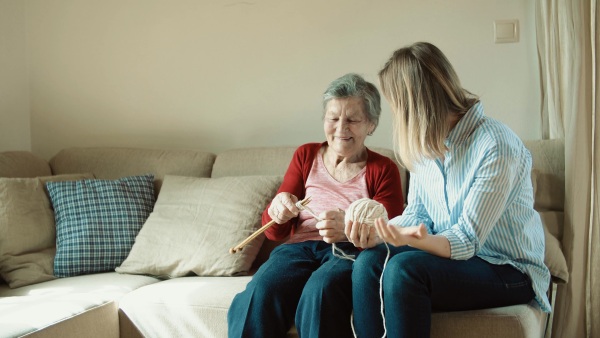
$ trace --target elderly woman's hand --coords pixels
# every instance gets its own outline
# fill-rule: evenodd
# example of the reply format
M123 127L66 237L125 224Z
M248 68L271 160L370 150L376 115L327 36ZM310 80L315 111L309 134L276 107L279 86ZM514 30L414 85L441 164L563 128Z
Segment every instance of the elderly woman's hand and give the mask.
M349 220L346 224L345 229L345 233L349 241L359 248L370 248L374 246L383 242L381 238L378 235L375 227L365 224Z
M320 221L317 222L316 227L326 243L333 243L346 240L346 237L344 231L344 218L345 214L343 210L331 210L329 211L325 211L319 214Z
M272 220L273 220L278 224L283 224L287 222L294 217L298 216L299 210L295 204L299 199L295 196L287 192L282 192L277 194L269 206L268 213Z

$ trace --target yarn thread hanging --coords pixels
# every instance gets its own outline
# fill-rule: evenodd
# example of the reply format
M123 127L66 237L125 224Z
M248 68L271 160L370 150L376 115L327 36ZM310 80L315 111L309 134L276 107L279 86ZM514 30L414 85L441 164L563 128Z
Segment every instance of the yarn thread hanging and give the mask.
M384 206L380 203L374 200L367 198L362 198L351 203L345 213L345 223L351 220L352 221L368 225L369 227L373 226L378 218L383 218L387 224L389 220L388 215ZM380 288L379 292L380 296L381 312L383 322L384 332L382 337L386 337L387 333L384 313L383 294L382 282L383 276L390 254L390 250L388 245L385 241L384 243L387 249L387 254L384 262L380 279ZM332 251L333 255L339 258L355 261L355 255L348 255L340 249L333 242L332 247ZM297 202L296 205L300 210L305 210L314 217L317 221L322 221L311 208L307 205ZM353 313L351 316L351 326L355 338L357 338L353 322Z
M383 218L387 224L389 220L387 212L384 206L378 202L368 198L363 198L352 202L348 208L347 208L345 216L345 223L352 221L368 225L370 227L374 225L376 219ZM380 287L379 291L381 308L380 306L383 323L384 331L382 338L387 335L386 325L384 313L383 294L382 282L384 273L390 254L390 250L388 244L384 242L387 249L387 254L384 262L380 279ZM353 322L353 314L351 317L351 326L355 338L357 338Z

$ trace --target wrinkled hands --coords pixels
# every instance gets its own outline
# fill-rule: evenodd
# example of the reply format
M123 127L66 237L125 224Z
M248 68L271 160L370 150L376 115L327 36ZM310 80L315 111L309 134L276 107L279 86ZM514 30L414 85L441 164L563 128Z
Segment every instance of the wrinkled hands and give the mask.
M344 232L344 210L331 210L320 213L318 216L316 227L325 242L330 243L338 242L346 239ZM291 219L298 216L300 211L296 204L298 202L298 198L292 194L285 192L281 192L275 196L268 209L269 216L278 224L283 224L287 222Z
M374 246L383 242L379 236L375 228L366 224L361 223L350 220L345 224L345 234L350 242L354 244L358 248L370 248Z
M283 224L287 222L294 217L298 216L299 210L295 205L298 200L296 196L287 192L281 192L275 196L268 209L268 215L278 224Z
M333 210L325 211L318 215L319 216L319 220L316 225L316 227L326 243L333 243L347 240L346 236L344 232L344 220L345 214L343 210L339 209L337 210Z

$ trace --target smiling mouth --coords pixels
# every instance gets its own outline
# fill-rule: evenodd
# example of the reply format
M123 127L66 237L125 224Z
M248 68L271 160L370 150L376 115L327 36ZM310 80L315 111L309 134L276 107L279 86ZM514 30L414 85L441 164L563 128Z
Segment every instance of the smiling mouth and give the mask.
M353 138L351 137L335 137L338 139L342 141L349 141Z

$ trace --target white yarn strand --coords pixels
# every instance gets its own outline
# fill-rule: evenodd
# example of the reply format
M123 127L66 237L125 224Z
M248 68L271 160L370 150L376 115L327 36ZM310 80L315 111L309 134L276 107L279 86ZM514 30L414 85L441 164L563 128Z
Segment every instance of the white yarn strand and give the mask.
M368 198L362 198L351 203L345 214L345 224L350 220L364 224L370 227L374 226L375 220L382 217L386 222L389 220L387 212L384 206L378 202ZM384 332L382 338L385 338L387 334L386 324L384 312L383 293L382 280L383 282L383 275L387 265L390 255L390 250L388 245L385 241L384 243L387 249L387 254L382 268L382 272L379 281L380 287L379 291L381 308L381 314L383 322ZM332 254L336 257L353 261L355 261L355 255L349 255L332 243ZM305 210L318 221L322 221L311 208L306 205L301 204L300 201L296 203L296 207L301 210ZM351 327L355 338L357 338L353 322L353 312L351 315Z
M350 220L364 224L365 224L371 227L374 225L376 219L383 218L386 222L389 220L387 212L382 204L368 198L362 198L352 203L347 209L345 217L345 224ZM387 250L387 254L382 269L382 271L379 282L380 286L379 290L380 300L380 307L384 330L382 338L386 337L387 333L384 311L383 294L383 286L382 288L383 275L387 265L390 255L390 250L388 244L384 242ZM353 321L353 312L351 315L351 327L355 338L357 338Z
M332 243L332 254L336 257L353 261L355 261L355 255L350 255L346 254L343 250L338 248L335 243ZM311 208L307 205L302 205L299 201L298 203L297 201L296 206L298 209L306 211L318 221L322 221L321 220Z

